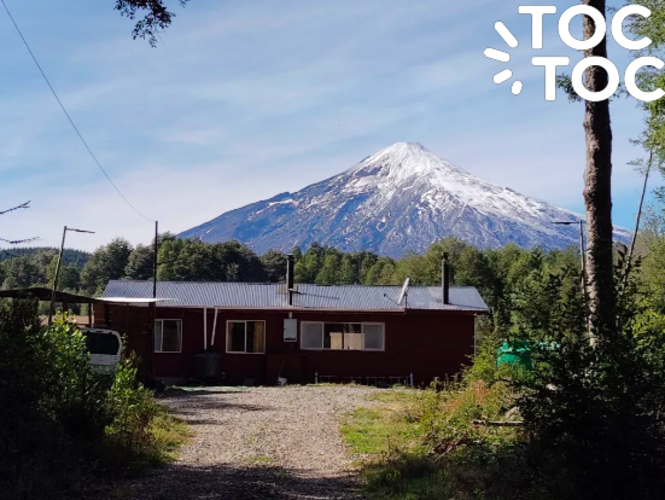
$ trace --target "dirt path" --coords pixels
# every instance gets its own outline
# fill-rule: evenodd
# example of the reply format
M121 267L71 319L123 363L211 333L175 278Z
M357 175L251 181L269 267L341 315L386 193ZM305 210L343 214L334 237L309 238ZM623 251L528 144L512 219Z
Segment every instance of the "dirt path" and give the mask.
M164 402L189 423L194 436L191 442L183 449L177 462L138 481L121 487L114 496L123 500L274 500L306 499L317 500L355 500L361 498L356 490L356 479L338 430L338 415L367 403L366 397L373 389L358 387L293 387L282 388L251 388L239 390L217 388L188 392L165 398Z

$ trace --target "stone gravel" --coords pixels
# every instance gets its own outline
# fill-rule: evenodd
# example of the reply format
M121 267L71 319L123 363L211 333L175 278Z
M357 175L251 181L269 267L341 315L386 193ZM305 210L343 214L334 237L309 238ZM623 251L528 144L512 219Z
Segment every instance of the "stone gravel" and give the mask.
M120 487L113 497L125 500L247 500L251 499L274 500L306 499L317 500L356 500L361 498L351 458L339 434L338 424L340 415L360 406L371 405L366 397L377 389L355 386L289 386L282 388L208 388L185 391L165 397L162 401L189 424L193 435L190 443L183 448L176 462L141 479Z

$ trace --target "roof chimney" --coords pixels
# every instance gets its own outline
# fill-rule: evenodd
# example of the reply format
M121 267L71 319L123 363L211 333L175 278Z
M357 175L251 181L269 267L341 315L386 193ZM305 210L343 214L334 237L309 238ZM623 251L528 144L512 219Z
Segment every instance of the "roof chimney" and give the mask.
M295 261L293 255L289 254L287 257L286 283L289 300L289 305L293 305L294 274Z
M442 269L442 282L443 300L443 304L450 304L449 294L450 282L450 268L448 260L449 256L447 252L443 254Z

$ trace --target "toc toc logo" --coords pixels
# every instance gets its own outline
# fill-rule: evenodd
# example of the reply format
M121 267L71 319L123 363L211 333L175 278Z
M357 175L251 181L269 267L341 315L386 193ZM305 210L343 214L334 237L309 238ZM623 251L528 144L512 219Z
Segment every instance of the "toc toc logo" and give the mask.
M586 5L580 5L566 9L559 19L558 30L561 40L569 47L576 50L589 50L601 43L607 32L607 23L602 13L593 7ZM610 98L618 89L620 82L620 74L615 64L603 57L588 57L583 59L574 66L571 77L573 89L582 98L588 101L597 102ZM629 15L638 15L648 19L652 12L644 6L630 5L619 10L612 19L611 32L614 39L621 47L633 51L642 50L651 45L652 41L647 37L637 40L632 40L626 37L623 31L623 23ZM655 57L640 57L629 64L626 70L624 80L627 91L638 100L645 102L655 101L665 95L665 91L661 88L648 92L641 90L636 84L636 76L641 68L648 66L661 70L665 65L663 61ZM545 67L545 98L549 101L556 101L556 71L558 67L564 67L570 64L569 57L532 57L532 65ZM532 23L532 48L538 50L543 49L543 20L545 15L557 14L556 6L519 6L519 13L531 15ZM583 77L585 70L593 66L603 67L608 75L608 85L604 90L597 92L590 91L584 86ZM586 15L593 19L596 27L594 35L587 40L578 40L570 34L570 24L572 19L579 15ZM500 21L495 24L496 31L511 48L518 47L518 41L504 24ZM484 53L488 58L505 63L510 62L510 53L488 47ZM512 70L505 69L494 76L494 83L501 84L512 78ZM522 91L523 85L521 81L515 81L512 86L512 91L516 96Z

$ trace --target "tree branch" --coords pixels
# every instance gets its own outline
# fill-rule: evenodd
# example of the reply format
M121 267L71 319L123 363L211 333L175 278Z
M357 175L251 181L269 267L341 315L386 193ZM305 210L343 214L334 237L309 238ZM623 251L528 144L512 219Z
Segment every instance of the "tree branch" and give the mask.
M175 15L166 8L165 0L117 0L114 9L120 12L122 16L127 17L131 20L136 20L137 12L146 12L145 16L137 22L132 32L133 38L147 39L153 48L157 45L159 30L163 30L170 26ZM177 0L182 7L185 7L189 0Z

